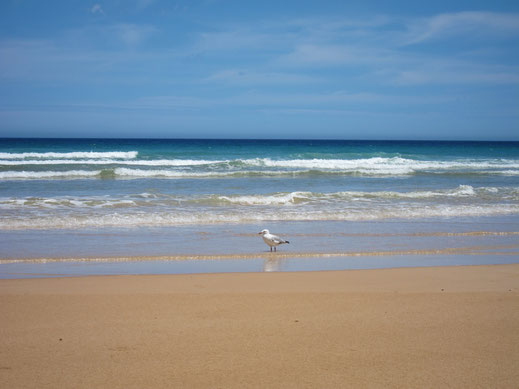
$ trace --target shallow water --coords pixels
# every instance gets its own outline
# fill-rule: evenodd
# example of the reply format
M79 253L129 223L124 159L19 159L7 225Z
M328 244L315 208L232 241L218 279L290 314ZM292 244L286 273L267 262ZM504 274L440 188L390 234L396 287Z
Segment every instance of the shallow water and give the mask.
M0 264L0 278L110 274L148 274L234 272L335 270L393 267L491 264L519 262L519 225L513 217L456 220L430 220L418 222L401 221L369 222L288 222L269 224L272 230L289 240L290 244L279 246L278 251L271 253L258 234L263 225L231 224L224 225L84 230L47 230L13 231L0 234L0 246L5 251Z

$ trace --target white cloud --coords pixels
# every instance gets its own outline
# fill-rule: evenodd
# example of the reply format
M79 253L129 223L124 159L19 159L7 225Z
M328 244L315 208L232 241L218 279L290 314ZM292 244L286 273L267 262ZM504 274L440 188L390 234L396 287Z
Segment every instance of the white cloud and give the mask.
M465 32L477 25L486 27L489 38L498 31L514 32L518 28L518 14L468 12L433 16L421 25L418 18L406 25L400 19L387 16L364 21L332 18L321 18L280 22L257 22L246 26L242 24L215 32L198 32L199 39L193 42L179 40L174 47L153 48L145 43L161 32L154 25L123 23L108 25L95 24L65 31L62 37L51 41L32 40L0 41L0 57L5 58L0 64L0 77L7 79L55 79L76 78L80 68L89 76L113 82L115 73L134 81L141 75L137 70L141 65L147 68L152 64L163 70L163 76L178 80L179 70L188 69L182 83L199 86L205 83L222 83L234 88L282 86L321 91L333 85L345 89L354 85L356 91L374 90L382 85L386 87L443 84L503 85L518 83L517 58L507 52L504 45L479 45L477 41L465 46L464 54L446 50L423 51L412 45L401 45L404 40L419 42L449 34ZM101 5L95 4L91 12L102 12ZM147 72L151 80L159 78L152 72ZM510 39L518 39L519 34L508 34ZM209 55L211 60L196 55L201 53ZM189 70L191 63L196 63L193 71ZM159 35L156 43L164 42Z
M144 67L148 64L163 60L175 60L175 54L167 51L144 53L137 50L127 50L123 48L118 50L102 50L91 47L86 48L82 46L74 47L49 40L19 40L0 40L0 59L0 79L30 82L38 81L55 83L60 82L66 83L71 81L75 83L104 82L137 82L142 73L137 73L131 78L126 77L122 74L118 76L121 69L133 70Z
M496 85L502 84L506 85L513 84L519 84L519 74L511 69L509 71L497 69L480 70L474 69L467 65L466 67L459 69L448 68L444 69L414 69L399 72L395 78L395 83L401 85L415 85L438 84L476 84L483 85L487 84Z
M351 63L357 61L358 57L353 53L351 48L344 46L336 45L330 46L307 44L296 46L293 51L286 55L282 56L279 60L280 63L295 65L312 64L323 66L330 65Z
M452 99L447 97L399 96L370 93L349 93L342 91L337 92L292 94L288 93L240 93L223 97L212 97L206 96L202 97L183 95L147 96L131 100L106 103L95 103L77 102L73 103L25 105L16 106L10 105L8 110L21 112L42 109L49 111L94 112L114 111L177 112L196 112L214 109L249 109L261 111L310 112L344 113L359 110L375 110L387 107L393 109L410 107L409 105L430 107L432 105L449 103Z
M100 4L96 3L97 4L94 4L90 10L90 11L92 14L96 14L98 13L102 15L104 15L105 14Z
M139 9L143 9L148 7L156 0L136 0L136 7Z
M208 77L203 81L214 82L222 82L235 85L253 85L258 84L262 85L267 84L301 84L312 83L320 80L317 78L299 74L283 72L274 72L268 71L264 72L245 69L230 69L217 72Z
M355 46L337 44L331 45L323 44L319 45L315 44L303 44L297 46L290 52L279 57L275 62L281 65L296 66L313 66L322 67L342 65L375 64L394 62L398 60L398 54L390 49L375 46L353 47Z
M277 40L275 35L267 32L249 31L251 30L238 28L238 29L210 33L206 32L200 34L198 43L196 45L196 50L201 51L224 51L240 49L251 50L257 50L275 47L279 45L279 40L283 39L279 35Z
M379 106L383 105L394 106L399 105L442 104L450 100L444 97L414 96L401 96L378 93L338 91L320 92L313 93L309 92L303 93L266 93L254 92L239 94L220 99L214 101L214 104L233 106L268 107L284 108L289 109L348 109L352 107L364 106L365 107L374 105Z
M423 19L413 20L409 25L409 36L406 43L411 44L419 43L427 40L445 38L450 36L468 34L478 37L489 35L504 34L504 36L509 38L509 34L517 34L519 31L519 14L515 13L472 12L460 12L456 13L440 14L427 19Z
M121 41L128 46L136 46L142 43L153 35L157 30L154 26L149 25L145 25L125 24L121 23L108 27L116 36Z

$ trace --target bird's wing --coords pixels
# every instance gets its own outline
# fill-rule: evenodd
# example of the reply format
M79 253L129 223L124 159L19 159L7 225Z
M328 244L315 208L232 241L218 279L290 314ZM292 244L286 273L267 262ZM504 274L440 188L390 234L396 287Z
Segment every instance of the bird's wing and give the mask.
M274 235L271 235L270 239L275 242L278 243L285 243L285 240L284 240L278 236Z

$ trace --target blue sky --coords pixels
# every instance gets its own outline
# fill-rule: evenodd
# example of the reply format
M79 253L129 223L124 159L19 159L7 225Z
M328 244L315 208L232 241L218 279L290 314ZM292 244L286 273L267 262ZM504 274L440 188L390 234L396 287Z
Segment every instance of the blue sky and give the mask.
M77 137L262 138L519 140L519 2L515 1L307 1L257 1L71 0L59 1L3 0L0 4L0 136Z

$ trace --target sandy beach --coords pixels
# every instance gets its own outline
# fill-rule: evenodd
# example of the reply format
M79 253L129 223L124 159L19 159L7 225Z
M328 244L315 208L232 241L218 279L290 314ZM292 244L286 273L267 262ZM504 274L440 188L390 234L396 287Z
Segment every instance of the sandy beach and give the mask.
M518 388L519 377L519 264L507 265L393 269L322 272L90 277L0 280L1 335L0 340L0 381L3 388L168 388L172 387L205 388L303 388L339 387L344 388Z

